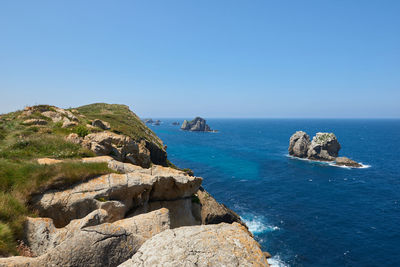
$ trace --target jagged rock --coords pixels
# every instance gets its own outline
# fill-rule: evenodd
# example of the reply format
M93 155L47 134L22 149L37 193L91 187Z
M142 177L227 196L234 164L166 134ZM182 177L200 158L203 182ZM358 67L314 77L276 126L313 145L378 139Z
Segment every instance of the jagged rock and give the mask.
M200 131L209 132L211 131L210 127L206 124L206 120L202 119L204 118L196 117L195 119L189 122L190 121L184 120L184 121L181 127L182 130L195 131Z
M150 157L150 153L146 147L145 142L137 143L132 139L130 137L109 132L101 132L99 133L94 133L86 135L82 143L83 146L93 151L98 155L111 155L117 160L124 162L130 162L137 165L147 168L149 167L151 162Z
M308 158L311 159L316 160L320 160L333 161L338 155L338 153L341 147L336 137L333 133L321 133L319 132L314 136L307 153Z
M222 224L183 227L170 230L166 230L146 241L132 258L119 265L120 267L139 266L242 266L268 266L266 258L260 248L258 243L248 234L246 228L236 223L230 224L220 223Z
M23 124L28 125L46 125L48 122L46 120L38 119L30 119L23 121Z
M245 225L237 214L233 211L228 208L224 205L219 203L207 192L201 187L197 192L196 195L198 197L201 207L201 220L202 224L218 224L222 222L231 223L236 222Z
M357 168L362 167L362 165L346 157L337 157L335 163L336 165L341 166L345 166Z
M80 234L82 229L90 226L94 226L109 222L111 221L106 210L99 209L92 212L82 219L72 220L66 227L60 228L55 227L52 220L48 218L27 218L25 225L26 240L34 256L39 256L44 254L67 240L72 238L75 234ZM119 220L111 224L113 225L122 228L129 234L133 234L141 236L145 240L165 230L170 228L170 224L169 211L166 209L160 209L152 212L125 219Z
M289 149L289 155L294 155L292 156L303 158L307 157L307 153L310 145L310 137L305 132L301 131L297 131L296 133L292 135L290 139Z
M164 201L153 201L146 203L142 206L136 209L134 215L141 214L145 214L152 211L157 210L161 208L165 208L169 210L171 219L170 226L171 228L175 228L184 226L199 225L201 224L200 211L199 207L194 206L191 198L183 198L183 199Z
M197 191L202 181L200 177L192 177L185 175L174 175L173 173L165 172L154 176L138 172L133 172L125 174L108 174L80 183L62 191L52 190L46 192L32 197L31 205L38 210L40 216L53 218L56 227L61 227L67 225L71 220L85 217L88 214L94 210L101 208L106 209L110 212L115 212L115 219L122 219L128 211L133 208L142 206L151 201L162 201L175 200L190 197Z
M101 129L105 130L109 130L110 128L110 124L107 122L97 119L95 119L94 121L93 119L92 126L101 128Z
M72 134L69 134L66 138L67 141L77 144L81 144L83 140L83 138L79 137L79 135L75 133L70 133Z

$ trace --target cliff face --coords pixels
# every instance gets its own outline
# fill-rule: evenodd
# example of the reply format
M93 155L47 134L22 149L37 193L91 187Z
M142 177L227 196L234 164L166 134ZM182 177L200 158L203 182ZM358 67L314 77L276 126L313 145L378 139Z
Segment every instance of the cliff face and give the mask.
M29 163L28 171L22 172L30 178L18 183L17 190L9 191L9 198L14 198L27 211L20 214L21 228L14 226L12 220L8 221L0 218L0 250L4 256L13 253L11 248L5 249L1 244L15 244L5 239L3 224L14 232L13 239L21 239L25 243L19 247L18 252L25 256L0 258L0 266L118 266L189 265L207 266L211 265L230 266L268 266L267 261L260 247L238 215L219 203L201 188L202 178L189 175L185 172L153 163L159 162L166 163L166 154L161 140L130 111L122 117L125 106L101 104L93 104L70 111L48 106L32 107L13 114L1 115L0 120L4 129L8 129L12 126L24 132L34 126L33 134L13 139L12 131L7 131L0 143L1 152L9 151L8 146L15 147L17 142L21 154L34 151L25 158L14 159L10 153L1 153L0 164L20 172ZM51 138L57 138L58 146L53 149L48 149ZM7 180L20 179L16 176L7 176ZM43 147L34 142L44 139ZM26 180L35 182L23 185ZM30 217L34 212L38 217ZM0 190L9 190L3 186Z

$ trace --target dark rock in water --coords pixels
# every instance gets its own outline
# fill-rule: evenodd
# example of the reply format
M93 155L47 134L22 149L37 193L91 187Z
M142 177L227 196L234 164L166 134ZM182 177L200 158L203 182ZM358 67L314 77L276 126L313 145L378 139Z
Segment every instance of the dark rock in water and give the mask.
M313 138L307 153L307 156L309 159L318 160L332 161L336 158L341 147L336 137L333 133L323 133L319 132Z
M362 165L346 157L337 157L336 160L335 164L339 166L345 166L357 168L362 167Z
M302 131L297 131L296 133L292 135L290 139L289 149L289 155L291 155L296 157L303 158L307 157L307 153L310 145L310 138L307 133L306 133Z
M173 122L172 125L176 125L174 126L179 125L181 124L178 122Z
M151 118L149 119L144 119L143 121L146 123L154 123L154 122Z
M190 121L185 120L182 125L181 128L182 130L193 131L199 131L208 132L212 132L212 131L208 125L206 124L206 120L200 117L196 117L195 119L189 122Z

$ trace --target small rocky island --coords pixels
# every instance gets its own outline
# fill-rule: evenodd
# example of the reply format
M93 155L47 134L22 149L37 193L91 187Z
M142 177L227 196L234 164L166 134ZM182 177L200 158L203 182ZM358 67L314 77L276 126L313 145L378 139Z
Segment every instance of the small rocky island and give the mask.
M206 120L200 117L197 117L191 121L184 120L184 121L181 127L182 130L190 131L207 132L216 132L216 130L211 130L211 128L206 124Z
M318 132L313 138L311 142L309 136L306 132L302 131L298 131L291 136L289 146L289 155L300 158L306 158L312 160L324 161L328 161L335 162L335 165L340 166L344 166L356 168L362 167L362 165L346 157L338 157L339 151L342 148L336 137L333 133L324 133Z

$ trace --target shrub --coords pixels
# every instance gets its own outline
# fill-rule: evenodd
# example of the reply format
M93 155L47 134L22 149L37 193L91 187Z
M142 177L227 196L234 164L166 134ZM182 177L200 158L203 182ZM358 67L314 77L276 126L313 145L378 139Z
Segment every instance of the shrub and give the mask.
M77 126L75 131L80 137L84 137L89 134L89 130L84 126L83 125L79 125L78 128Z

